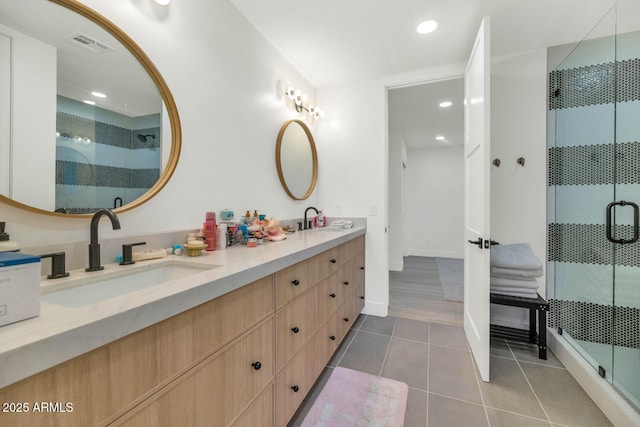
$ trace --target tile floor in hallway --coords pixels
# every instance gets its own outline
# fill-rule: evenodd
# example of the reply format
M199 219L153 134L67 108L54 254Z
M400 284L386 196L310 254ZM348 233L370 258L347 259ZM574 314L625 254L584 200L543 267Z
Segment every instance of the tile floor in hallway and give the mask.
M549 351L548 360L537 359L537 346L500 340L491 343L491 383L485 383L480 380L461 326L394 317L385 318L361 315L347 336L299 411L290 422L289 427L299 426L328 377L333 367L339 366L402 381L409 385L409 393L404 427L473 427L477 426L512 427L612 426L608 420L553 354Z

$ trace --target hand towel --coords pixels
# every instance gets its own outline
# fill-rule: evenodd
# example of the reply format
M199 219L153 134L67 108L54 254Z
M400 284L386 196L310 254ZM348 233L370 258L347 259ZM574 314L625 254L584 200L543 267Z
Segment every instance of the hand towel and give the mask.
M519 244L496 245L491 248L490 255L490 262L491 266L502 268L507 268L525 270L534 270L541 269L543 265L541 261L534 254L529 243L517 243Z
M541 266L539 269L532 270L514 269L507 268L491 267L490 270L490 275L496 277L510 278L517 279L531 279L543 276L543 270Z
M536 293L538 288L533 289L531 288L524 288L505 286L491 286L490 288L491 292L498 293L507 292L528 293L526 294Z
M540 284L534 279L518 279L490 276L490 285L492 286L509 287L523 289L538 289Z

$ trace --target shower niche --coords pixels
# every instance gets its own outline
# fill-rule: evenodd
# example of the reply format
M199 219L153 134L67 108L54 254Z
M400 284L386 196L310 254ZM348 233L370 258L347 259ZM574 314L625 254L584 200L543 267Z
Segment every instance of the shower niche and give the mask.
M640 244L638 240L640 188L640 26L636 18L640 10L633 0L619 1L582 42L549 48L548 101L548 290L550 306L549 326L556 329L607 382L636 408L640 408Z

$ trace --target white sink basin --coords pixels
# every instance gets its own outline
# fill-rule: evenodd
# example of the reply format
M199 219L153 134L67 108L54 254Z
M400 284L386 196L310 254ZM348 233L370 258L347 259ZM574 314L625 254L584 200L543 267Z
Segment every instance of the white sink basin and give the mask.
M166 261L152 264L136 264L129 267L114 267L112 271L96 272L82 272L76 273L81 277L73 278L73 272L71 277L60 282L51 284L47 283L42 287L41 300L45 302L66 307L78 307L93 304L177 279L186 277L220 266L174 261Z

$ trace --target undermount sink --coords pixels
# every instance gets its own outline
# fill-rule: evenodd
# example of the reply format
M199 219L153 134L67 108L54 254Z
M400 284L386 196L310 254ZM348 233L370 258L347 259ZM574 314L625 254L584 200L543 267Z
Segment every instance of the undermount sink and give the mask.
M165 261L151 264L137 264L130 267L118 267L110 271L85 273L79 272L79 277L66 279L62 282L43 286L41 293L41 300L45 302L71 308L84 306L96 303L178 279L187 277L220 266L174 261Z

